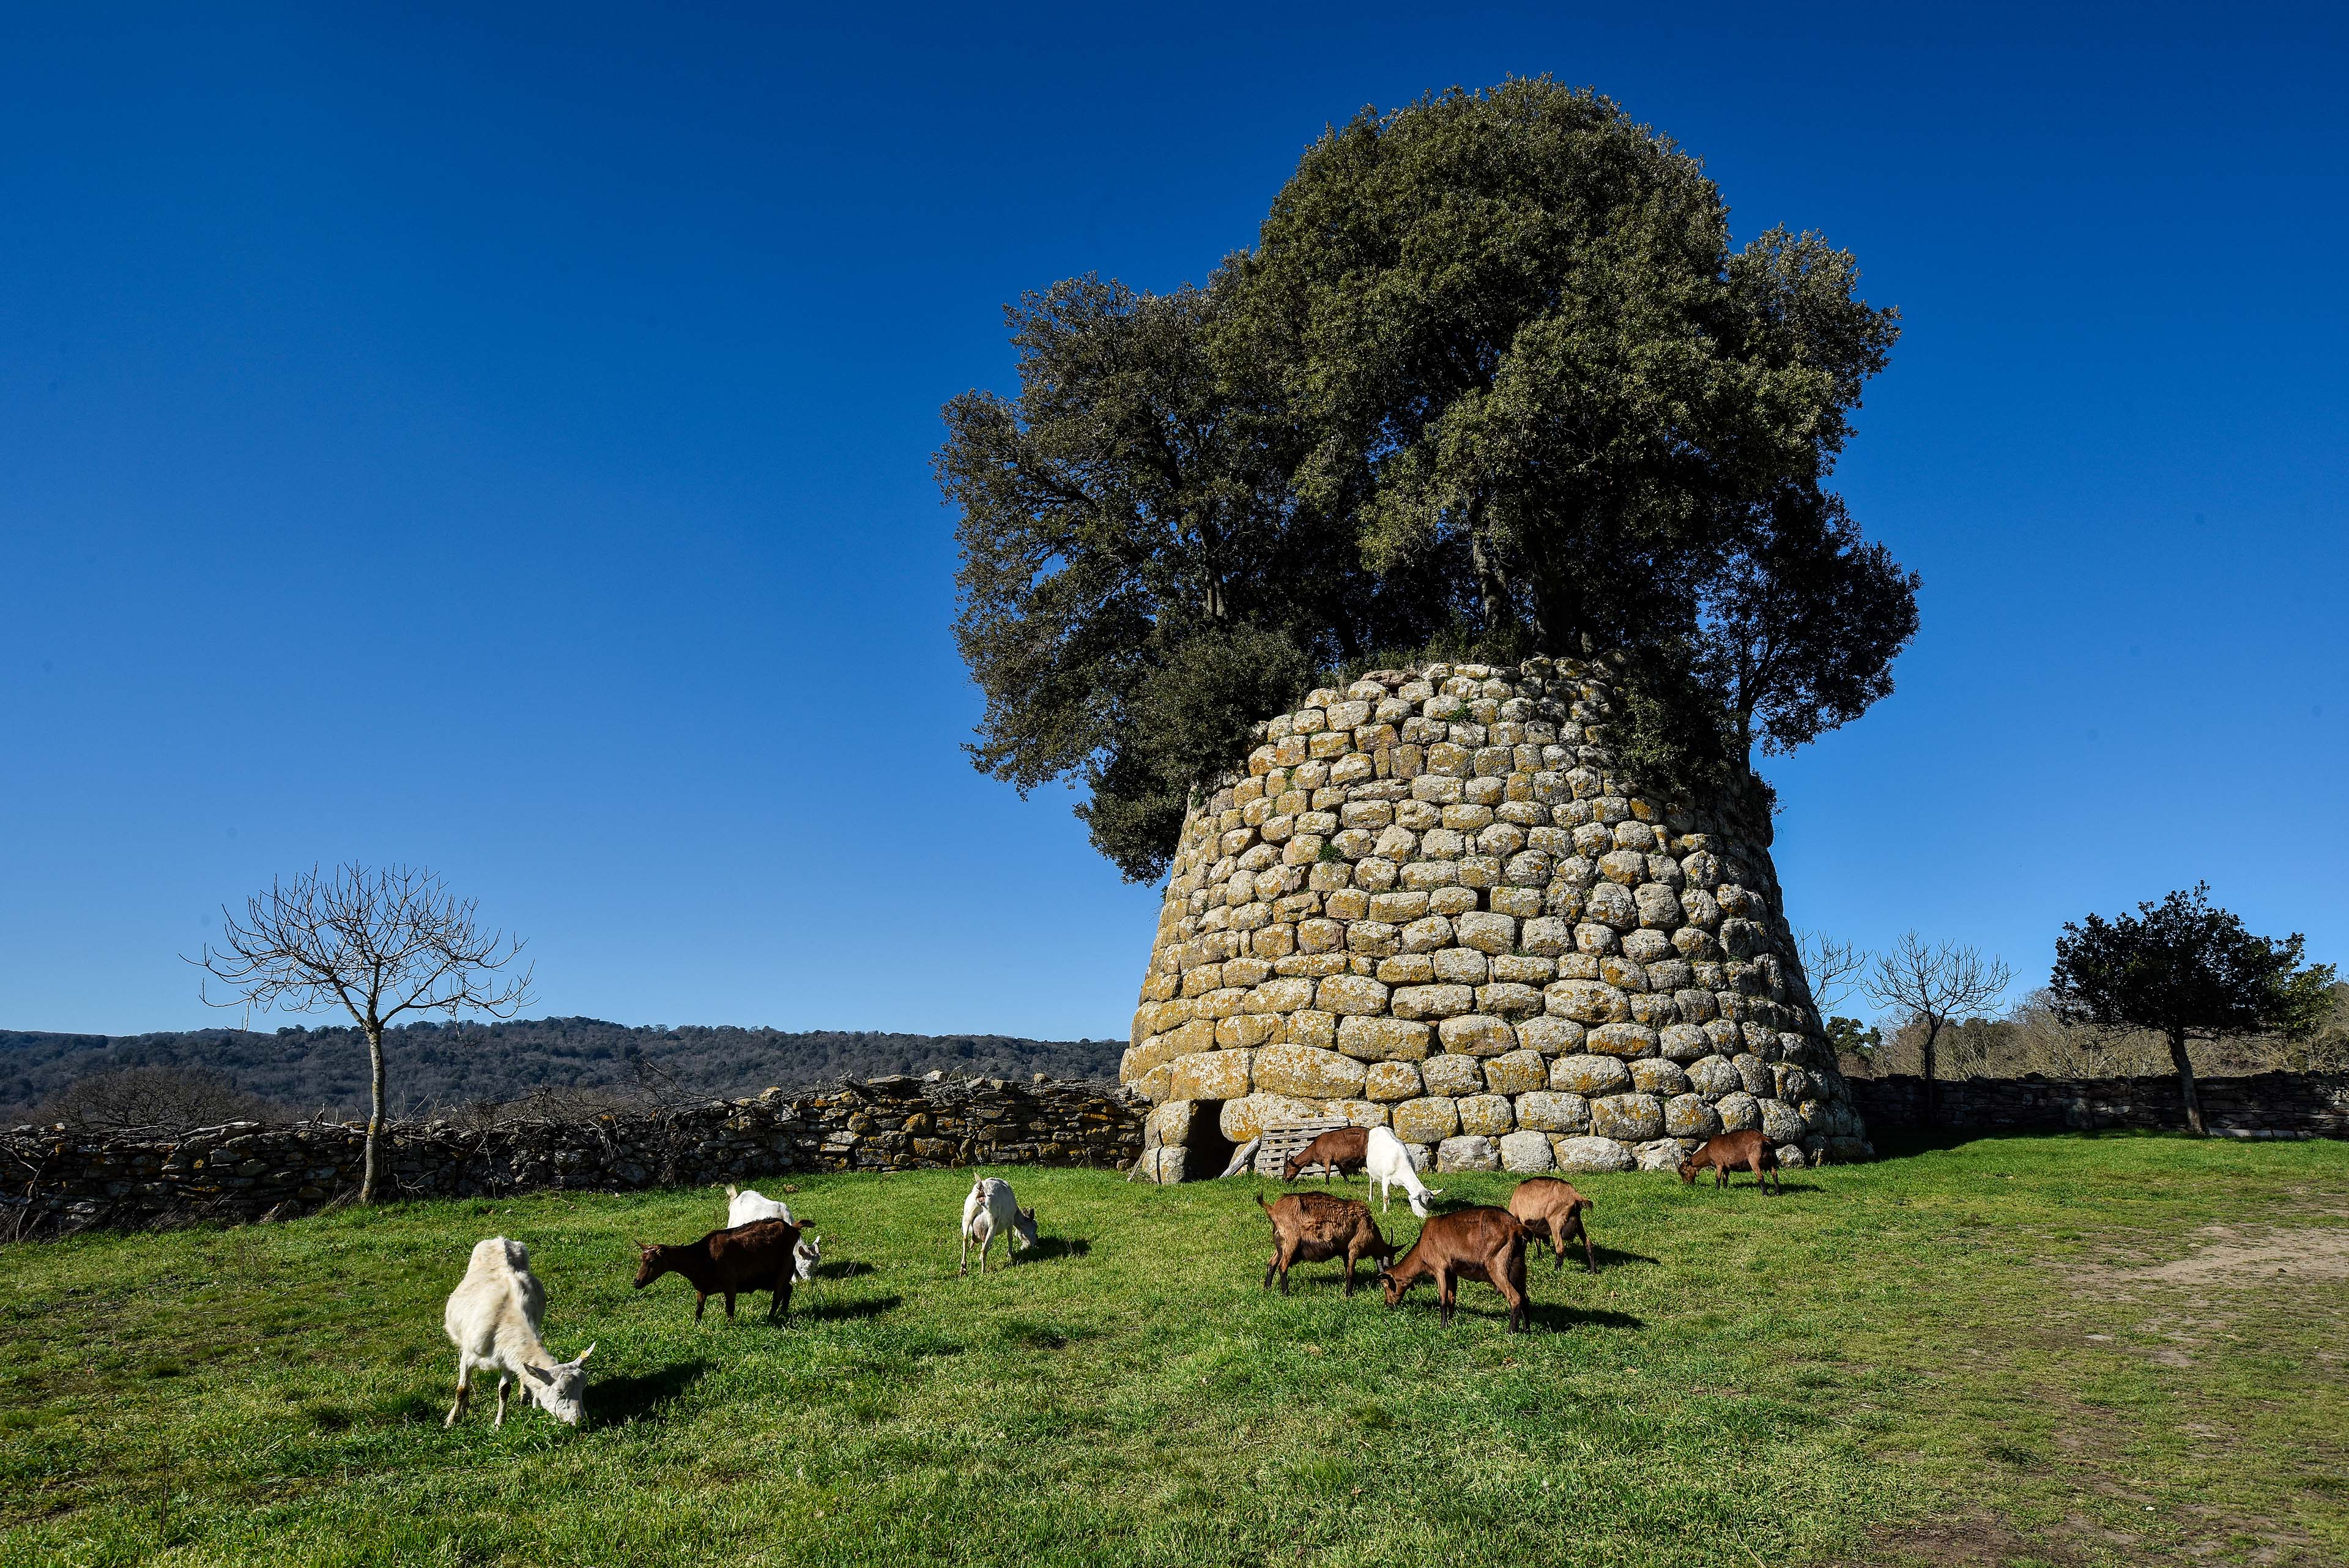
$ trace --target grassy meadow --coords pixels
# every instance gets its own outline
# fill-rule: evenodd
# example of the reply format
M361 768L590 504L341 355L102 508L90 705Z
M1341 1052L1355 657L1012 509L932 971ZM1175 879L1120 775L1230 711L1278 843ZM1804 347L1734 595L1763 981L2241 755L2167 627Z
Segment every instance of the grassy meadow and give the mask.
M1371 1289L1344 1299L1333 1263L1301 1266L1288 1300L1259 1288L1270 1234L1243 1180L1154 1190L1093 1171L1010 1172L1047 1239L1031 1265L957 1280L955 1235L967 1172L800 1179L790 1200L826 1238L826 1271L779 1327L757 1305L695 1325L682 1280L631 1291L632 1238L688 1240L723 1220L717 1190L415 1204L260 1226L0 1249L0 1563L2333 1563L2349 1560L2349 1145L2014 1137L1918 1149L1872 1166L1791 1173L1783 1198L1640 1174L1587 1179L1602 1272L1533 1267L1536 1334L1505 1335L1497 1293L1472 1283L1448 1332L1425 1285L1392 1313ZM564 1357L597 1341L585 1428L564 1429L528 1406L493 1432L482 1395L460 1429L442 1430L455 1362L439 1317L474 1240L500 1232L526 1240L548 1293L547 1341ZM1446 1202L1506 1199L1509 1178L1448 1177ZM1417 1225L1399 1203L1384 1224L1406 1244Z

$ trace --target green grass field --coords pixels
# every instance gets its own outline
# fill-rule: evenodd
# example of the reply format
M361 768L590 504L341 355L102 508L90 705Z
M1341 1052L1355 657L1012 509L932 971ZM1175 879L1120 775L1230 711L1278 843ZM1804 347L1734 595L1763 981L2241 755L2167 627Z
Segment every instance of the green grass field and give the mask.
M681 1280L631 1292L632 1237L688 1240L722 1220L715 1191L413 1205L264 1226L0 1250L0 1563L1604 1563L2328 1562L2349 1561L2348 1147L2049 1137L1979 1141L1791 1178L1782 1198L1647 1175L1588 1179L1602 1273L1534 1272L1537 1334L1505 1335L1497 1293L1471 1284L1449 1332L1426 1286L1392 1313L1372 1289L1343 1299L1331 1264L1304 1266L1288 1300L1259 1289L1269 1231L1240 1180L1154 1190L1095 1172L1008 1172L1040 1210L1047 1245L1033 1265L957 1280L955 1236L967 1173L805 1179L791 1200L827 1238L826 1274L778 1327L757 1310L695 1326ZM439 1314L477 1238L522 1237L548 1291L547 1338L562 1356L598 1341L585 1428L563 1429L532 1408L493 1433L482 1398L459 1430L441 1429L454 1364ZM1509 1179L1451 1177L1446 1201L1506 1199ZM1398 1204L1385 1228L1406 1243L1417 1225Z

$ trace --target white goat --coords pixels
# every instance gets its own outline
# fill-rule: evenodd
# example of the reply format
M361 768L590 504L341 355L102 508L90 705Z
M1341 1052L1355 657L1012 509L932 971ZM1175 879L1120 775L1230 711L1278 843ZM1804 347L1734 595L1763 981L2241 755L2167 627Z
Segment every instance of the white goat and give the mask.
M496 1426L502 1427L510 1380L558 1420L576 1427L584 1417L585 1363L595 1348L593 1344L574 1362L557 1363L538 1337L544 1302L543 1289L529 1270L527 1248L521 1242L499 1236L481 1241L472 1249L467 1272L444 1308L444 1330L459 1352L457 1395L443 1425L453 1428L468 1405L473 1372L493 1366L499 1371Z
M776 1219L797 1224L787 1205L780 1199L769 1199L755 1189L740 1189L730 1185L727 1189L730 1200L727 1223L730 1229L761 1220ZM801 1283L812 1282L820 1262L822 1236L804 1232L795 1251L795 1281Z
M975 1241L980 1244L980 1273L985 1273L988 1251L996 1235L1004 1235L1007 1244L1007 1267L1015 1265L1017 1249L1036 1246L1038 1232L1035 1210L1019 1210L1011 1185L999 1178L978 1178L967 1199L962 1216L962 1262L958 1273L968 1273L969 1245Z
M1368 1183L1376 1185L1380 1190L1382 1212L1391 1209L1391 1188L1398 1184L1404 1189L1412 1212L1423 1220L1429 1217L1428 1199L1443 1196L1443 1189L1432 1189L1422 1185L1408 1149L1388 1127L1374 1127L1369 1129L1365 1167Z

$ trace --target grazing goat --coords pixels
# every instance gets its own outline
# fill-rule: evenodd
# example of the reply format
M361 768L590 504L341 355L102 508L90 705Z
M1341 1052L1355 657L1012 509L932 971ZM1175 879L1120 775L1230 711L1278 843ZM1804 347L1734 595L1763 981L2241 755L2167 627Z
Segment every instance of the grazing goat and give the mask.
M1583 1242L1588 1272L1596 1273L1595 1251L1582 1216L1595 1206L1570 1184L1554 1178L1536 1177L1522 1182L1512 1194L1506 1209L1533 1237L1547 1237L1554 1249L1554 1272L1561 1270L1568 1241L1578 1237Z
M795 1273L799 1227L781 1220L765 1220L709 1232L695 1242L674 1245L638 1243L640 1261L633 1285L641 1290L667 1272L677 1272L696 1289L695 1324L701 1322L708 1297L721 1294L729 1319L735 1315L736 1294L771 1291L770 1321L787 1314Z
M729 1228L738 1228L757 1220L779 1220L790 1223L797 1223L785 1202L765 1197L755 1189L740 1189L730 1185L727 1189L730 1200L727 1223ZM821 1235L804 1232L795 1251L795 1278L800 1284L812 1282L821 1256Z
M1274 1252L1263 1282L1269 1289L1277 1272L1282 1294L1288 1293L1288 1272L1293 1264L1343 1257L1346 1266L1344 1294L1351 1296L1356 1285L1356 1263L1366 1255L1381 1265L1393 1259L1397 1250L1381 1236L1367 1203L1347 1198L1309 1191L1284 1196L1277 1204L1266 1205L1260 1193L1257 1198L1274 1228Z
M1350 1127L1323 1132L1286 1161L1282 1178L1285 1182L1296 1181L1303 1171L1319 1164L1326 1181L1334 1175L1342 1176L1350 1168L1361 1168L1366 1162L1369 1128Z
M1526 1231L1508 1211L1488 1206L1473 1206L1430 1218L1402 1262L1379 1269L1388 1307L1398 1306L1410 1288L1423 1278L1433 1277L1439 1293L1441 1324L1450 1324L1459 1279L1483 1280L1497 1288L1507 1302L1509 1333L1522 1332L1527 1314L1525 1259Z
M499 1371L495 1427L502 1426L510 1382L519 1385L526 1395L563 1423L577 1426L584 1417L585 1363L595 1349L593 1344L574 1362L556 1363L539 1338L545 1293L529 1269L527 1248L521 1242L499 1236L476 1243L464 1277L449 1297L444 1311L444 1330L459 1353L457 1393L443 1427L454 1427L469 1403L472 1373L493 1366Z
M1410 1158L1410 1151L1389 1127L1378 1127L1367 1129L1365 1165L1368 1182L1376 1184L1380 1190L1381 1212L1391 1210L1392 1186L1400 1185L1405 1191L1412 1212L1422 1220L1429 1219L1428 1199L1443 1196L1443 1190L1424 1188Z
M1017 1249L1037 1245L1038 1232L1035 1209L1019 1209L1009 1182L991 1177L978 1179L965 1202L962 1220L962 1261L958 1274L968 1273L969 1245L975 1241L980 1245L980 1274L985 1274L988 1249L997 1235L1004 1235L1007 1244L1007 1267L1015 1265Z
M1731 1171L1744 1168L1754 1172L1757 1185L1775 1191L1772 1182L1782 1182L1775 1148L1761 1131L1751 1128L1713 1137L1677 1167L1683 1184L1692 1184L1702 1171L1709 1168L1716 1172L1716 1188L1727 1186Z

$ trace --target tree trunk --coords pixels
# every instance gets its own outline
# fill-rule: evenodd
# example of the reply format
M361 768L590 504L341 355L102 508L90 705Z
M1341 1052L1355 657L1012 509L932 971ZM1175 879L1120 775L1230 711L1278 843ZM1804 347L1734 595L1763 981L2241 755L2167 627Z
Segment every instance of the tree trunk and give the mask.
M386 1076L380 1024L369 1024L366 1028L371 1064L371 1100L365 1143L363 1180L359 1199L361 1205L372 1205L377 1199L380 1159L379 1145L386 1090Z
M2205 1136L2207 1131L2199 1106L2196 1082L2184 1033L2172 1032L2169 1041L2169 1049L2180 1083L2187 1122L2191 1132L2198 1136Z
M1923 1100L1923 1124L1929 1129L1938 1126L1936 1083L1936 1059L1935 1051L1939 1023L1929 1023L1928 1032L1921 1044L1921 1054L1924 1088Z

